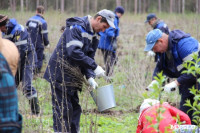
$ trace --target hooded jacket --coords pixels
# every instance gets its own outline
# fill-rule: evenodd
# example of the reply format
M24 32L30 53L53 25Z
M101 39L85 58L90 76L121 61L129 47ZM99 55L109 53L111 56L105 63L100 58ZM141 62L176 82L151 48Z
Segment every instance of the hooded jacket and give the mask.
M13 18L12 20L11 18L6 26L7 27L7 31L3 36L3 38L7 39L13 42L17 47L20 53L20 57L24 57L22 55L22 53L33 51L34 51L34 48L29 35L26 28L25 28L21 25L17 23L16 19Z
M59 41L51 57L44 75L44 78L51 83L59 84L66 83L75 83L76 79L72 79L74 78L69 75L70 72L64 72L62 63L58 61L61 59L68 62L71 66L76 67L77 67L81 70L82 74L86 76L86 78L92 77L96 77L93 71L96 69L97 65L95 62L94 58L97 47L98 46L99 36L97 33L94 33L89 21L90 16L86 16L81 18L79 17L70 18L66 20L66 26L65 30L61 36Z

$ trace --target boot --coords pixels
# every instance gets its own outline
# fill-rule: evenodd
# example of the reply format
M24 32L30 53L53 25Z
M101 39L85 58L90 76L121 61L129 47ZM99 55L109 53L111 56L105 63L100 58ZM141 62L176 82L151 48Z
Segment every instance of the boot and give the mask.
M39 102L37 97L35 97L30 100L29 101L29 102L31 106L31 108L32 114L37 115L41 112L40 111Z

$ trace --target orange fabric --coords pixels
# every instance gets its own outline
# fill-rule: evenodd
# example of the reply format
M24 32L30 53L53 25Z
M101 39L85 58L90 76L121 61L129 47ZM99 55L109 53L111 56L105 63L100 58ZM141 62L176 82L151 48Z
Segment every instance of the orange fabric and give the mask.
M0 31L0 51L6 59L12 72L13 76L15 76L17 69L18 65L19 57L20 56L17 48L14 43L6 39L4 39L2 38L2 34Z
M162 119L159 124L159 127L160 133L165 133L166 130L169 133L171 133L172 132L171 125L177 125L177 123L175 119L174 118L178 115L180 116L180 120L181 122L185 121L184 125L191 125L191 121L187 114L186 114L178 109L172 106L167 103L163 103L161 107L161 111L163 109L165 110L164 113L160 113L162 114ZM137 129L136 133L158 133L153 129L155 128L149 127L158 123L156 119L158 115L156 112L156 111L159 107L159 104L153 106L148 108L142 112L139 118L138 123ZM146 120L147 116L153 118L152 123Z

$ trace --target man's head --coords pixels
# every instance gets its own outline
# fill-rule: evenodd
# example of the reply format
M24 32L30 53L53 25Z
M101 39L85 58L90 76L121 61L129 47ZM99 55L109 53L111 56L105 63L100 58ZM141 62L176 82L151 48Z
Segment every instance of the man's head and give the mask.
M152 13L151 13L147 15L147 18L145 22L146 24L148 21L149 25L151 25L152 26L155 22L157 19L156 14Z
M38 14L42 14L40 15L44 14L44 7L40 5L40 7L39 5L36 9L36 13Z
M146 46L144 50L145 51L149 51L151 50L155 52L163 53L167 51L168 47L168 34L167 36L164 32L163 34L162 31L158 29L155 29L151 31L147 34L146 39Z
M100 32L100 31L104 32L107 28L111 27L115 28L114 22L115 16L113 12L109 10L105 9L104 9L100 11L94 16L94 18L92 22L91 22L93 30L96 32Z
M6 32L7 31L6 24L7 24L9 20L7 16L3 15L0 14L0 29L2 32Z
M119 7L116 7L114 12L115 12L116 15L120 18L123 16L124 12L124 8L121 6L117 6Z

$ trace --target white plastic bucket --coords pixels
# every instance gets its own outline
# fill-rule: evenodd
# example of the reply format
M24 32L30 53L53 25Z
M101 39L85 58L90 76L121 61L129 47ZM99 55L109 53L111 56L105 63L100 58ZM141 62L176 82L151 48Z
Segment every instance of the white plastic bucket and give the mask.
M116 106L115 98L114 93L113 85L111 84L104 86L96 89L94 92L92 90L90 93L97 106L99 111L101 112L114 107Z

